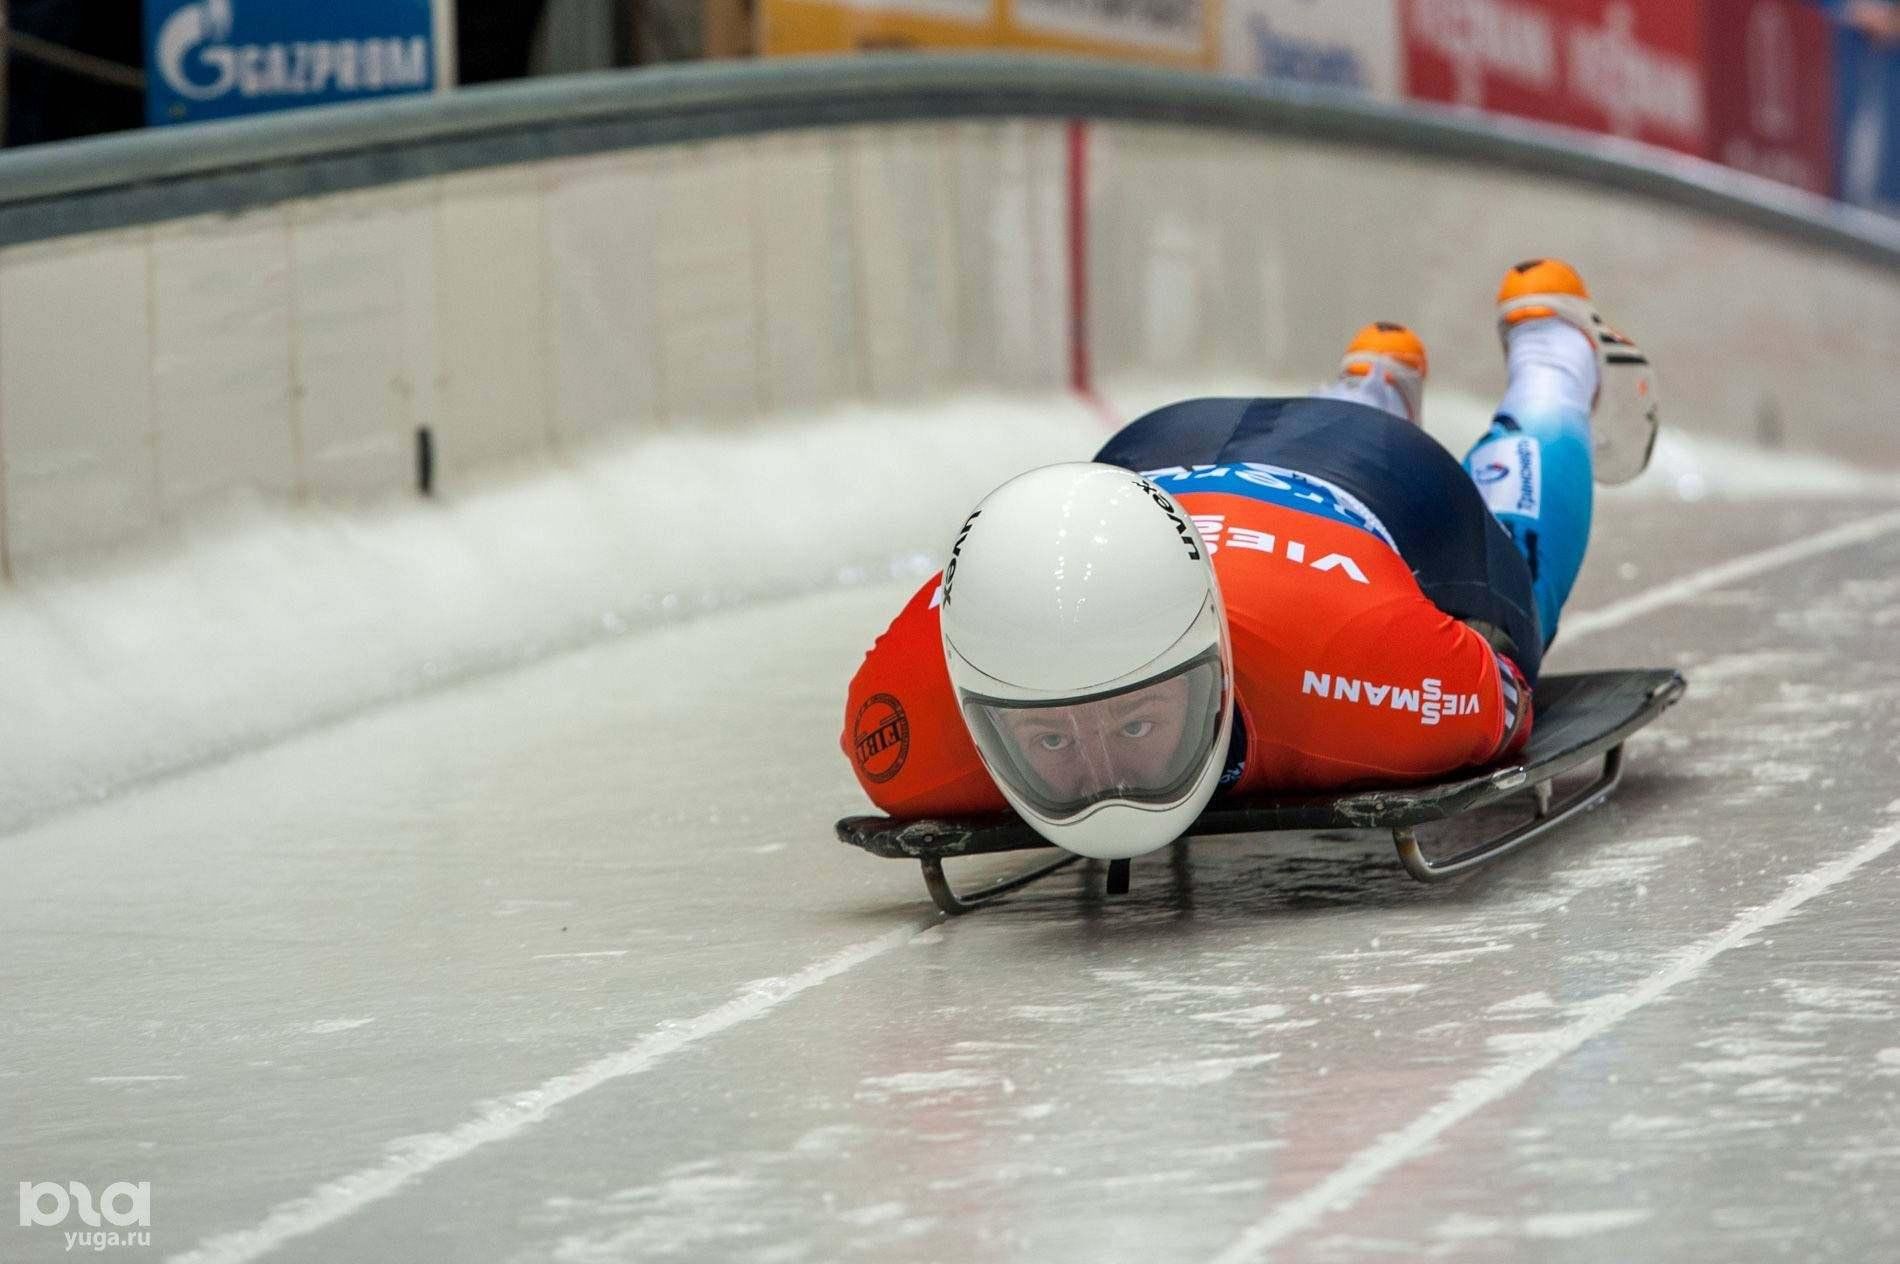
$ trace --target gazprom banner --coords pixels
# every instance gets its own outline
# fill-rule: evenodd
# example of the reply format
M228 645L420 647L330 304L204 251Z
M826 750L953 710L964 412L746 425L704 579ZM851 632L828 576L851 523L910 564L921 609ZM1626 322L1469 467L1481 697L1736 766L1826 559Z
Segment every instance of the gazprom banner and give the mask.
M431 90L438 76L436 6L450 0L144 0L147 63L147 122L152 125L223 118L299 106L335 103Z

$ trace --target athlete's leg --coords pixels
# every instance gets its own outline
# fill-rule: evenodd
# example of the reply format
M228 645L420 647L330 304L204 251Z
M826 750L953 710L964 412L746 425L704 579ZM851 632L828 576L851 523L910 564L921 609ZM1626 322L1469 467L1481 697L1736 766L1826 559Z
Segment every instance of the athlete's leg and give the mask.
M1507 353L1509 384L1490 429L1465 458L1465 464L1493 513L1508 530L1529 566L1544 645L1554 640L1562 607L1570 594L1586 553L1592 516L1593 492L1590 416L1598 384L1596 352L1589 339L1573 325L1553 318L1526 321L1509 329Z
M1407 402L1398 386L1382 375L1344 376L1314 388L1310 393L1312 398L1335 400L1364 405L1379 409L1403 420L1413 421Z
M1427 351L1422 341L1413 330L1397 322L1377 321L1360 328L1350 341L1335 378L1312 391L1312 397L1338 400L1371 406L1416 424L1420 422L1424 388L1429 371Z

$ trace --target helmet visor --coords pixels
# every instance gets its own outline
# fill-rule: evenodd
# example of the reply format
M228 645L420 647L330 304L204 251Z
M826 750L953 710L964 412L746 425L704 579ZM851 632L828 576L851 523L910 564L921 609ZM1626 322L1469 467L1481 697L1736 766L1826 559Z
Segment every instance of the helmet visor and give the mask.
M1054 701L1016 702L963 693L962 702L969 729L992 774L1042 818L1053 822L1070 819L1105 800L1166 808L1182 801L1200 780L1220 731L1227 702L1227 682L1217 646L1148 681L1106 693Z

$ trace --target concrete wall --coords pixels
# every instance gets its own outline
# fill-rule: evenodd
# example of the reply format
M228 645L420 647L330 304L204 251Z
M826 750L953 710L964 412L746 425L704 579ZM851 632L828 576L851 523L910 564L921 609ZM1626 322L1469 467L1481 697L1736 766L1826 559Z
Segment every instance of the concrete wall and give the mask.
M1900 395L1900 270L1713 216L1543 174L1379 155L1292 140L1159 127L1095 128L1091 143L1091 344L1097 372L1189 381L1251 372L1282 380L1312 380L1329 371L1351 331L1372 318L1400 319L1422 331L1431 353L1434 381L1488 395L1503 386L1491 298L1503 267L1522 258L1555 253L1579 265L1610 318L1636 337L1658 362L1668 423L1691 431L1827 452L1871 465L1900 466L1895 401Z
M1430 341L1438 380L1486 392L1500 379L1487 299L1502 265L1532 253L1561 253L1580 263L1613 314L1659 356L1672 425L1831 451L1871 463L1900 463L1886 403L1900 393L1900 248L1729 174L1721 190L1616 157L1471 133L1469 123L1366 118L1343 107L1257 100L1258 90L1121 70L1086 70L1093 96L1045 100L948 82L919 94L913 80L954 72L869 59L837 73L883 76L848 92L799 69L724 74L725 139L652 140L705 106L691 92L646 101L638 147L579 106L630 79L570 90L559 125L506 95L401 107L404 128L342 143L297 122L197 132L224 167L166 140L99 143L1 169L0 301L0 561L15 571L121 540L242 491L325 500L399 492L415 484L417 431L431 432L445 488L513 460L563 453L606 433L753 424L842 401L901 402L971 390L1041 391L1071 383L1072 300L1087 301L1086 350L1100 376L1318 378L1353 327L1377 316L1413 321ZM802 74L805 113L1009 114L785 129L800 113L760 114L761 94ZM510 116L510 130L443 142L441 111ZM1190 126L1112 118L1145 100L1164 116L1196 93L1208 118ZM1093 101L1107 117L1077 135L1064 115ZM1071 278L1072 245L1086 238L1083 278ZM1014 86L1020 62L989 67Z
M14 246L0 252L0 425L6 551L15 567L120 539L243 488L289 498L373 495L414 485L417 429L430 429L443 486L509 460L568 451L589 438L617 431L748 424L844 401L910 401L965 389L1050 390L1066 382L1068 266L1062 214L1063 128L1044 122L958 122L772 134L475 171L256 209Z

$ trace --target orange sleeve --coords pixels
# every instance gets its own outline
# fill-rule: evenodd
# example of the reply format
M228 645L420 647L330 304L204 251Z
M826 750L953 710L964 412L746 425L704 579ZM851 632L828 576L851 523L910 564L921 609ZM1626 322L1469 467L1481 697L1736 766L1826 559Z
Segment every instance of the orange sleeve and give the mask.
M1232 632L1237 704L1246 737L1245 765L1232 795L1326 792L1376 785L1415 784L1488 763L1515 749L1529 733L1521 675L1475 631L1431 603L1398 551L1369 531L1295 508L1224 492L1188 492L1182 496L1212 554Z
M1519 749L1530 733L1529 700L1520 675L1473 630L1442 612L1420 593L1367 607L1299 655L1244 652L1262 647L1237 645L1240 703L1249 733L1248 765L1236 790L1242 795L1289 790L1329 791L1374 784L1400 784L1436 779L1461 769L1484 765Z
M1443 612L1420 593L1382 603L1340 628L1319 663L1346 667L1328 687L1324 672L1302 667L1299 686L1303 702L1326 709L1326 724L1336 729L1371 774L1412 779L1431 778L1493 761L1503 750L1513 731L1501 686L1505 674L1497 654L1478 632ZM1356 701L1342 703L1356 689Z
M933 575L913 597L867 653L848 690L841 745L868 797L882 812L901 819L1003 812L1008 807L982 764L958 710L943 657L938 608L941 577Z

